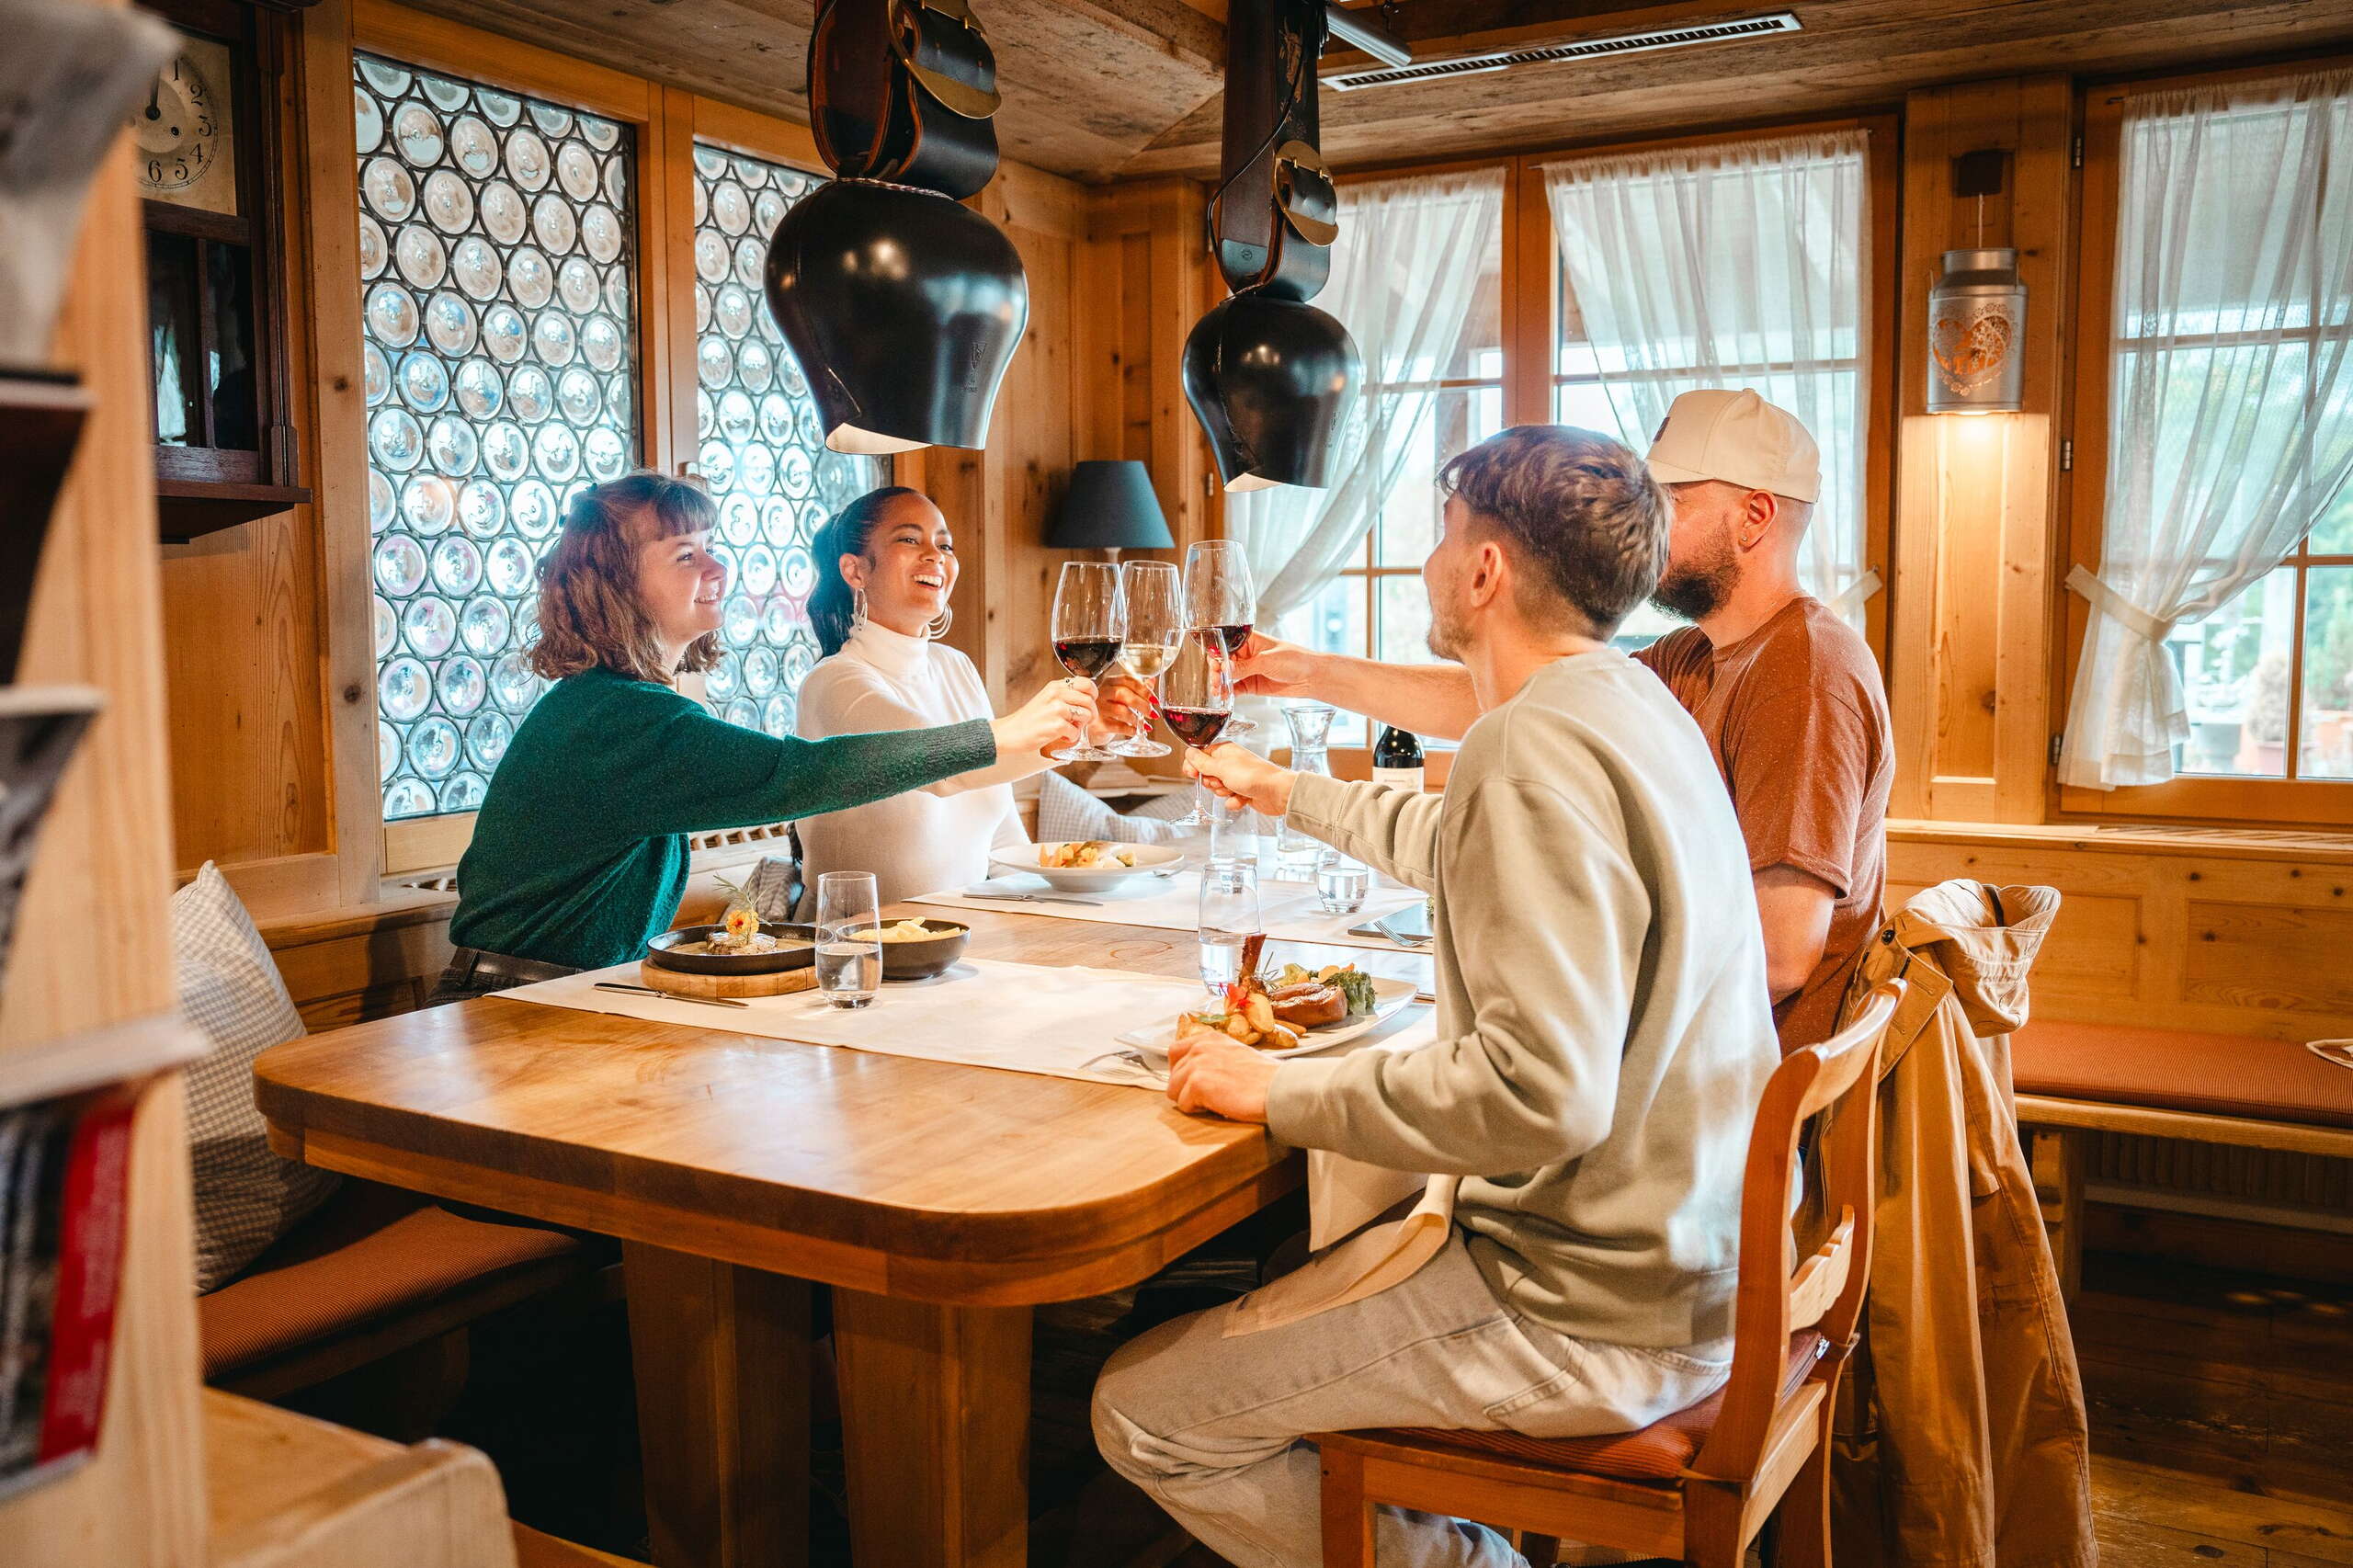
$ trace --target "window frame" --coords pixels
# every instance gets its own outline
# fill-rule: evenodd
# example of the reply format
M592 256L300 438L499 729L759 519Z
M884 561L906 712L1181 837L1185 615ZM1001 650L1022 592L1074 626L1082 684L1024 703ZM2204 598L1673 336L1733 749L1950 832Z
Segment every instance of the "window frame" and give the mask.
M2340 55L2232 70L2144 76L2090 85L2079 96L2082 172L2077 205L2077 259L2067 348L2073 358L2073 410L2065 427L2075 449L2073 469L2067 473L2062 561L2051 580L2059 637L2052 672L2052 711L2064 721L2071 700L2089 620L2089 606L2063 583L2072 566L2097 572L2103 550L2111 375L2115 356L2114 270L2120 208L2120 147L2125 106L2134 97L2177 90L2299 75L2353 65L2353 55ZM2060 783L2055 769L2051 776L2051 815L2053 822L2154 821L2205 824L2340 826L2353 818L2353 780L2270 778L2205 775L2179 776L2164 783L2098 790ZM2312 555L2309 534L2282 565L2297 568L2287 742L2291 759L2300 730L2306 579L2313 565L2353 564L2353 554Z
M1862 131L1868 134L1865 171L1869 253L1862 265L1870 292L1865 302L1867 335L1859 363L1868 389L1868 429L1876 434L1865 443L1863 565L1885 585L1893 583L1891 552L1898 339L1901 139L1900 115L1890 111L1825 119L1811 118L1710 130L1667 138L1569 142L1485 157L1370 165L1336 173L1342 186L1419 174L1437 175L1500 166L1506 173L1501 240L1501 324L1503 419L1505 425L1552 423L1559 348L1561 268L1542 166L1569 155L1606 155L1723 145L1815 133ZM1370 528L1361 550L1337 579L1362 582L1366 607L1367 656L1378 646L1377 600L1382 579L1417 574L1417 568L1379 564ZM1865 636L1883 671L1888 667L1889 593L1884 586L1865 601ZM1370 734L1367 746L1334 746L1329 756L1341 778L1369 775ZM1439 388L1482 388L1496 384L1478 378L1448 378Z
M353 0L348 36L305 42L301 86L313 122L308 153L310 300L317 321L317 368L359 362L361 339L355 248L359 194L349 122L353 53L367 52L600 115L631 127L637 150L633 318L640 462L663 473L691 474L698 453L692 153L698 140L828 178L808 128L382 0ZM456 864L472 840L474 812L385 821L378 770L364 411L331 419L323 408L316 437L328 573L325 652L343 699L335 705L331 760L339 881L347 902L389 880L409 880ZM342 131L318 134L338 114Z

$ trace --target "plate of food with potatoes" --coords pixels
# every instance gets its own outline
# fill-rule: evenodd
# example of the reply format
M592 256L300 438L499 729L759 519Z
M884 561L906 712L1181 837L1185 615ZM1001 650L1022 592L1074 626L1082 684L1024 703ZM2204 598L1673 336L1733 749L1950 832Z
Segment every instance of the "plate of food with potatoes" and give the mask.
M1160 1026L1129 1031L1117 1037L1119 1043L1136 1051L1154 1070L1165 1068L1168 1050L1181 1033L1211 1030L1278 1059L1323 1051L1367 1033L1413 1001L1417 989L1412 983L1370 975L1349 964L1327 965L1316 970L1288 963L1267 974L1251 973L1228 989L1224 1000L1192 1009Z
M992 869L999 872L1027 872L1040 877L1059 891L1080 892L1110 888L1138 877L1172 875L1186 863L1184 850L1168 846L1108 841L1065 841L1022 845L999 851L992 857Z

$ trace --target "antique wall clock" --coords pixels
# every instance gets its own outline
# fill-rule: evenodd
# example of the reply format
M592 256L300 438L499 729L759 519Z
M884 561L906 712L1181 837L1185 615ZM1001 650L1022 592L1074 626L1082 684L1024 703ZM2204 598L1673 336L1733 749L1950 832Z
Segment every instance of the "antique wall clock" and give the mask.
M278 63L285 45L286 16L311 0L138 0L180 30L183 45L128 120L145 219L158 497L164 539L176 541L282 510L311 498L295 483L297 457L289 404Z

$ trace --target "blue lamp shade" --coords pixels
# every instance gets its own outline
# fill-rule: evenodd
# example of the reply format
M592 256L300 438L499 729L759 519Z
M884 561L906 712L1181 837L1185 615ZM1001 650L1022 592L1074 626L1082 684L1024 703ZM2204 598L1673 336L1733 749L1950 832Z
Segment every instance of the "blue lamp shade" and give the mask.
M1174 548L1175 541L1159 505L1145 464L1138 460L1086 460L1074 464L1063 505L1043 540L1047 548L1075 550L1143 550Z

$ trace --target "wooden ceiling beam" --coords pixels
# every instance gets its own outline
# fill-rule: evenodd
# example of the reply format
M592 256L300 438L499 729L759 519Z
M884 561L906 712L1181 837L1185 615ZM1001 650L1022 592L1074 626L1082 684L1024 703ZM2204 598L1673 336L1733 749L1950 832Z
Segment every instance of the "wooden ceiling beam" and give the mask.
M2058 72L2097 74L2353 45L2353 6L2282 0L2220 6L2207 0L1779 0L1801 17L1805 31L1324 96L1322 109L1322 150L1339 167L1393 165L1404 149L1438 158L1675 131L1699 125L1765 120L1893 103L1913 88L2003 74ZM1539 0L1506 7L1490 0L1427 0L1404 9L1409 37L1417 10L1469 21L1508 12L1520 18L1539 6L1578 14L1575 27L1537 24L1415 42L1415 54L1432 57L1752 14L1776 7L1772 0L1691 0L1631 9L1579 0ZM1120 176L1211 175L1217 166L1222 106L1213 97L1128 162Z

